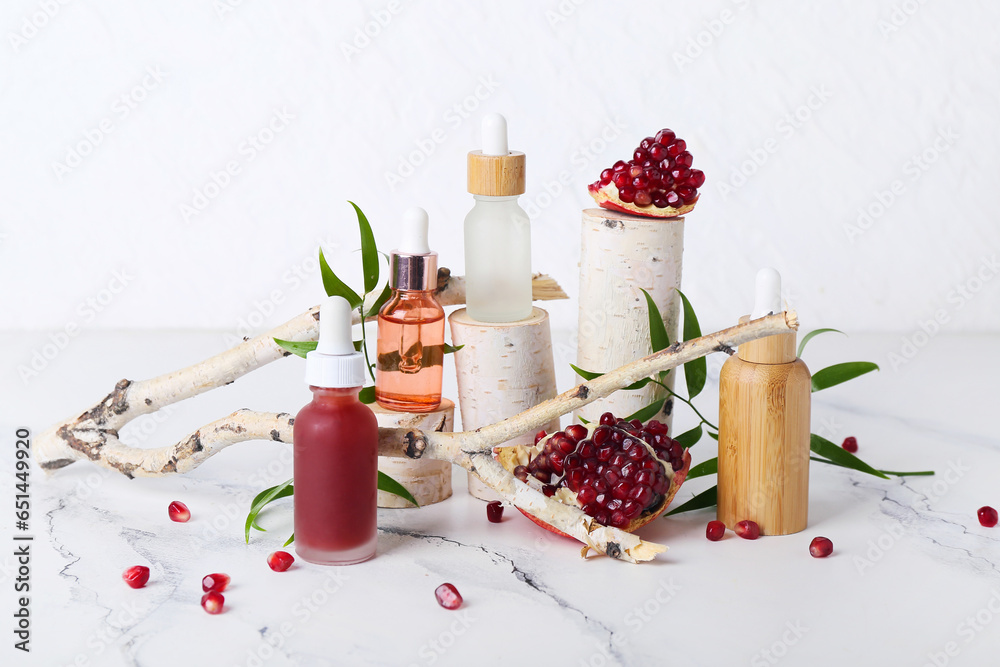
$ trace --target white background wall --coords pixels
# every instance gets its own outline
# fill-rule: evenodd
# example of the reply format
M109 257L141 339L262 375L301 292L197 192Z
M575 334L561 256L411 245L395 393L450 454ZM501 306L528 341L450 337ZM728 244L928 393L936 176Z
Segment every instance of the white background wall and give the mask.
M358 285L358 236L349 198L364 208L384 249L392 247L399 213L409 204L427 207L442 263L462 273L461 222L472 201L465 191L465 152L476 146L482 113L499 109L509 117L512 147L528 154L528 190L523 203L533 216L534 263L576 294L579 210L592 204L584 186L644 137L667 125L684 138L708 178L699 207L688 217L684 284L707 329L727 325L749 310L752 275L763 264L781 269L806 327L909 332L941 310L951 331L1000 330L1000 282L997 271L998 86L1000 4L853 0L835 3L735 0L612 3L518 0L499 2L282 2L261 0L134 2L122 0L3 0L0 11L0 328L213 328L237 332L242 321L271 327L317 301L322 293L313 256L321 240L338 272ZM186 221L182 211L230 161L240 169L203 209ZM551 306L557 327L575 327L575 303ZM387 178L413 155L422 162L391 188ZM270 138L266 130L278 111L292 117ZM245 142L257 134L271 142L256 151ZM433 148L428 158L414 153L422 144ZM859 209L874 213L859 224Z

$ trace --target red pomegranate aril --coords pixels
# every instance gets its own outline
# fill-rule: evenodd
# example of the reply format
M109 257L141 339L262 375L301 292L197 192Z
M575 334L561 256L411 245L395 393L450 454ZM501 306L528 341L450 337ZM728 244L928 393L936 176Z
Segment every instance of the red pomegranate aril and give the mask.
M650 147L649 154L650 158L657 161L661 161L668 157L668 152L666 147L661 144L657 143Z
M610 517L610 523L613 527L620 528L626 527L630 521L621 510L611 512Z
M625 185L619 188L619 197L623 202L628 203L633 203L635 199L636 190L633 186L629 185Z
M687 151L684 151L678 154L674 160L675 164L690 168L693 163L693 157L691 153Z
M726 530L726 526L722 521L714 520L708 523L706 527L706 536L709 541L718 541L723 538Z
M551 482L552 473L547 470L538 470L533 473L533 475L536 479L544 484L547 484Z
M609 426L615 425L616 421L615 416L610 412L606 412L601 415L600 420L600 425Z
M633 163L640 163L650 158L650 154L646 150L640 149L636 149L633 154Z
M614 173L618 173L624 170L629 167L628 163L622 160L619 160L613 165L612 170Z
M267 559L268 566L275 572L283 572L289 569L289 567L294 563L294 557L290 554L284 551L277 551L270 554Z
M463 602L463 598L454 585L450 583L445 583L435 588L435 596L439 605L447 609L452 610L459 608Z
M691 169L687 181L687 185L691 187L698 188L703 187L705 180L705 176L704 172L698 169Z
M584 440L579 446L577 453L584 459L592 458L596 456L596 448L592 441L588 440Z
M602 185L608 184L611 180L614 174L613 170L609 168L604 170L601 172L600 181Z
M629 499L633 500L640 504L644 508L649 506L654 497L654 493L650 487L645 485L638 485L633 487L629 494Z
M590 486L583 485L577 493L577 499L581 505L587 505L594 502L596 500L597 494L596 490Z
M615 185L619 190L629 184L631 180L631 178L627 172L623 171L621 172L617 172L612 179Z
M610 525L610 512L604 509L600 509L595 513L594 518L597 522L603 525Z
M628 174L633 178L635 178L643 173L643 169L640 165L632 164L629 168Z
M998 522L998 512L992 507L988 506L984 506L978 509L977 514L980 524L985 527L991 528L996 526Z
M809 551L812 556L816 558L823 558L828 556L832 553L833 549L832 541L825 537L816 537L811 542L809 546Z
M543 485L542 490L543 494L548 497L553 497L557 490L556 486L549 484L545 484L547 485Z
M667 152L670 157L675 158L683 152L685 152L687 147L684 139L675 139L667 148Z
M614 453L614 448L609 446L598 447L596 457L600 462L604 463L609 462Z
M202 587L205 592L213 591L222 592L226 590L231 580L228 574L221 573L213 573L204 577L202 581Z
M220 592L212 590L204 594L201 599L201 606L210 614L214 615L222 613L225 600L223 595Z
M565 429L565 434L574 441L578 443L587 437L587 429L583 426L579 424L572 424Z
M486 510L488 521L492 523L499 523L502 519L504 509L502 503L499 501L492 501L487 503Z
M634 481L636 475L641 469L636 463L632 461L628 461L625 465L621 467L623 477L630 481Z
M542 430L537 433L536 434L534 438L534 444L538 444L542 439L546 437L547 434L545 430Z
M681 187L676 190L677 193L680 197L683 203L689 204L696 200L697 196L697 192L694 188L686 187Z
M621 479L621 474L620 469L616 466L610 466L604 470L603 475L606 482L612 486L618 483Z
M136 589L144 587L148 581L150 574L150 569L145 566L134 566L127 569L123 572L122 577L126 584L132 588Z
M636 474L635 482L639 485L643 485L652 486L656 478L655 472L648 470L643 470Z
M611 499L606 499L606 501L603 505L607 510L613 512L622 509L624 505L624 501L620 499L614 498L609 498Z
M171 520L175 522L186 522L190 520L191 514L187 506L183 502L177 501L172 501L168 507L168 514Z
M638 503L632 500L627 500L621 509L630 520L634 519L640 515L644 508Z
M641 421L637 419L633 419L627 423L634 429L639 430L643 429L643 425Z
M613 497L621 500L625 500L629 498L629 494L631 491L631 485L625 481L620 481L612 487L611 492Z
M592 438L593 443L599 446L607 442L610 437L612 432L610 428L606 426L599 426L594 432Z
M754 540L758 538L760 534L760 530L758 524L751 520L744 520L737 523L734 529L734 532L743 539Z
M523 482L526 482L528 477L528 470L526 466L522 465L517 465L514 469L512 473L514 477Z
M842 444L842 448L846 451L850 453L856 453L858 450L858 445L857 440L854 436L850 436L844 439Z
M634 203L638 206L643 207L651 205L652 201L652 198L650 194L647 190L638 190L635 195L634 199Z
M662 208L667 208L668 204L666 198L662 196L658 195L652 199L652 204L657 207Z
M645 174L641 174L632 180L632 185L639 191L647 190L649 188L650 182L649 178Z
M659 143L663 145L668 145L674 141L677 135L670 129L663 129L656 133L654 139L655 143Z
M672 460L671 463L672 470L675 472L679 471L683 468L684 464L682 460Z
M639 143L639 148L648 151L655 141L653 137L646 137Z

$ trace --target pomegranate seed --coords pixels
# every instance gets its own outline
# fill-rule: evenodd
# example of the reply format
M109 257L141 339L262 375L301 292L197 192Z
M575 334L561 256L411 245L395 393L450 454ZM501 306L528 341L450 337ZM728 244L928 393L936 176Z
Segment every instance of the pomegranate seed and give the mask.
M629 499L623 504L622 510L630 520L639 516L643 512L643 507L638 503Z
M858 450L858 446L857 439L852 436L848 436L842 444L842 448L846 451L850 453L856 453Z
M614 415L610 412L606 412L601 415L600 420L600 425L609 426L615 425L616 421Z
M628 172L631 178L635 178L643 173L643 168L639 165L632 164L630 167Z
M638 191L648 190L650 184L650 180L645 174L641 174L633 179L632 184Z
M126 584L135 589L144 587L148 581L150 574L150 569L145 566L134 566L127 569L123 572L122 577Z
M573 424L564 429L567 436L576 442L579 442L587 437L587 429L583 426L579 424Z
M989 506L982 506L977 512L979 521L982 526L991 528L997 525L998 521L998 515L997 510Z
M594 502L597 496L597 492L590 486L582 486L577 493L577 498L580 503L584 505Z
M610 512L604 509L602 509L597 511L594 515L594 519L599 523L603 525L610 525Z
M649 206L652 202L652 198L650 194L647 190L637 190L637 191L634 197L634 203L638 206L642 207Z
M501 522L504 510L503 504L499 501L492 501L487 503L486 508L488 522L497 523Z
M726 530L726 526L723 522L716 520L708 522L706 529L706 536L709 541L718 541L723 538Z
M757 539L761 533L758 525L756 522L749 520L744 520L737 523L734 530L738 536L744 539L753 540Z
M649 158L650 154L645 150L641 149L637 149L633 155L633 161L637 163L641 163Z
M612 180L617 188L621 189L630 183L631 179L627 172L623 171L619 172L616 172Z
M682 139L675 139L667 148L668 155L673 158L675 158L682 153L686 151L686 142Z
M459 608L463 602L463 598L454 585L450 583L444 583L435 589L435 596L439 604L446 609L453 610Z
M639 147L644 150L649 150L652 145L655 141L653 137L645 137L640 143Z
M611 182L612 177L614 172L610 169L606 169L601 172L600 181L601 185L605 185Z
M168 513L171 520L175 522L186 522L190 520L191 516L189 509L183 502L177 501L172 501L168 508Z
M634 187L630 185L625 185L620 188L619 193L619 198L622 202L629 203L634 203L636 191Z
M619 160L613 165L612 170L615 174L623 171L629 166L625 161Z
M613 527L620 528L626 527L630 521L622 511L613 511L610 515L610 523Z
M816 558L823 558L828 556L832 553L833 549L832 541L825 537L816 537L810 542L809 551L812 556Z
M682 166L690 168L693 162L693 157L691 153L687 151L684 151L677 155L674 161L676 165Z
M223 612L224 596L217 591L209 591L202 596L201 600L201 604L208 613L214 615Z
M535 435L534 440L534 444L538 444L542 439L546 437L547 434L545 430L541 430Z
M663 145L668 145L674 141L676 137L675 133L669 129L663 129L656 133L654 139L655 143L659 143Z
M232 579L227 574L221 573L214 573L204 577L202 581L202 587L204 592L214 591L221 592L225 591Z
M557 490L556 486L549 484L543 486L542 490L543 494L547 497L553 497Z
M513 469L513 475L518 479L523 482L527 482L528 472L527 466L519 465Z
M691 187L699 188L705 183L705 176L704 172L698 169L691 169L687 184Z
M288 570L295 560L292 555L284 551L277 551L270 554L267 559L267 563L272 570L276 572L282 572Z

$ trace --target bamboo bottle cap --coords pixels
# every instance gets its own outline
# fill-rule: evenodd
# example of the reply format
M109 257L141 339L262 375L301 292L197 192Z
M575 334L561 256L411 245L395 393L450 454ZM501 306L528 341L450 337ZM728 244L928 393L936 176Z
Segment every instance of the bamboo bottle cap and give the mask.
M525 193L525 155L520 152L509 151L507 144L507 127L505 117L495 113L484 117L482 123L482 133L483 149L469 152L467 162L467 189L470 194L485 196L516 196Z

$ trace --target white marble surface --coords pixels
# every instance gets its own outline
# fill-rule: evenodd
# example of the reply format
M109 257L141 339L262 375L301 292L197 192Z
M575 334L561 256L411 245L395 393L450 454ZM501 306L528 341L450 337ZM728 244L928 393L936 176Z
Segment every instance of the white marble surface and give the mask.
M902 470L934 468L937 477L885 481L817 464L813 466L810 528L800 535L746 542L730 534L719 544L704 539L705 511L654 522L643 536L670 544L671 550L651 564L634 566L604 558L579 559L577 543L548 535L509 508L501 525L487 523L483 504L464 494L464 475L456 472L456 495L444 503L416 510L381 510L378 558L365 564L336 570L298 562L288 573L271 573L264 561L291 530L290 505L275 507L261 522L270 530L243 544L242 525L249 498L263 487L291 476L287 445L260 442L236 445L183 478L128 480L81 462L47 477L33 471L32 654L14 652L9 630L4 630L3 665L195 665L739 665L994 665L1000 644L1000 529L980 528L975 513L982 504L1000 505L1000 440L995 431L998 336L937 336L896 373L885 358L900 347L900 336L820 337L805 355L812 367L849 359L872 359L884 365L882 373L815 395L814 427L838 442L846 435L857 435L863 457L879 467ZM36 432L100 396L121 376L148 377L222 349L222 333L83 333L37 378L24 385L8 364L0 378L3 400L0 494L12 494L13 429L26 425ZM281 361L132 431L132 441L159 445L218 415L238 407L296 410L306 398L297 359ZM224 614L210 617L199 608L200 578L218 570L233 576ZM0 596L8 625L14 602L10 549L2 546ZM459 612L437 606L432 590L443 581L455 583L467 601ZM146 589L132 591L119 580L123 568L146 563L154 572ZM44 334L0 334L1 349L14 353L35 346ZM809 557L806 546L814 535L830 536L837 551L825 561ZM189 524L172 524L165 508L175 498L188 503L194 516ZM702 478L682 487L678 503L712 482ZM703 441L693 450L696 462L712 456L713 442ZM10 509L3 511L3 538L10 545ZM701 404L713 415L713 383ZM559 363L561 388L572 380ZM685 428L690 416L680 411L679 426Z

